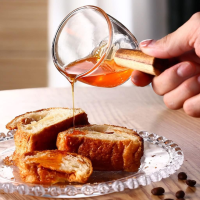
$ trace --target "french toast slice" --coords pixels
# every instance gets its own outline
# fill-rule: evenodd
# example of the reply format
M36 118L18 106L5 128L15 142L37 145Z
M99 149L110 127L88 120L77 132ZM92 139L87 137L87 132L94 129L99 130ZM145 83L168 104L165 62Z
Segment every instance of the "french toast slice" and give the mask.
M22 154L20 157L18 166L19 168L21 179L25 182L31 183L48 184L54 184L58 182L72 182L85 183L93 172L91 161L87 158L83 156L73 153L69 153L65 151L53 150L48 150L44 151L35 151Z
M122 127L110 125L88 125L80 127L71 128L58 134L57 141L57 148L64 151L76 153L84 156L90 159L92 163L94 170L119 171L125 171L134 172L138 171L140 165L140 161L143 154L143 139L135 131Z
M16 129L16 132L14 136L15 145L16 149L12 157L12 158L17 166L17 161L20 155L27 152L56 149L56 141L58 133L67 129L73 126L73 109L67 108L49 108L26 113L22 115L16 117L10 122L5 127L10 130ZM85 125L89 124L88 120L87 115L82 109L76 107L75 111L75 125Z

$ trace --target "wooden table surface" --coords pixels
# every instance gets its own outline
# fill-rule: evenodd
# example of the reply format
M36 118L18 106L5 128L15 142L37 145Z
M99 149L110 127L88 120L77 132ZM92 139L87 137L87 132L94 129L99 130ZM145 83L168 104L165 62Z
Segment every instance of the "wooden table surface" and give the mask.
M90 123L102 124L104 123L125 126L129 128L135 128L138 130L144 130L158 134L172 140L182 148L185 158L181 169L169 177L158 182L132 190L127 189L123 192L110 194L96 197L90 197L87 199L104 200L109 200L113 199L120 200L124 199L129 200L133 199L142 200L152 199L155 200L169 198L176 199L174 194L179 190L185 191L186 195L186 199L200 200L200 119L187 116L182 110L173 111L166 108L161 97L157 96L149 86L144 88L132 87L121 87L109 89L91 87L79 88L75 88L75 107L80 107L85 110L88 115ZM6 132L5 127L6 123L16 116L26 112L49 107L71 107L72 103L71 88L41 88L39 89L9 90L0 92L0 131ZM0 200L8 199L11 200L36 200L49 199L45 198L28 196L22 196L16 193L11 194L7 194L0 190ZM178 181L177 174L181 171L185 171L190 179L195 179L197 183L196 187L189 187L182 181ZM151 189L159 186L163 187L166 191L164 196L152 196ZM7 147L0 144L0 152Z

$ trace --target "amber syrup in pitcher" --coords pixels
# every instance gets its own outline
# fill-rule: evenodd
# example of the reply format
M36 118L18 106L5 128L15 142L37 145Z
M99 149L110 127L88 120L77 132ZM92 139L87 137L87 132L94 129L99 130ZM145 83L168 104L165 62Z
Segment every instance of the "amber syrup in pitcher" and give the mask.
M90 85L101 87L115 87L122 84L127 80L129 79L133 70L128 68L122 67L116 64L114 60L114 59L110 60L106 60L101 63L94 71L88 75L78 78L77 79L77 80ZM70 64L64 69L64 73L69 77L71 78L88 71L89 70L97 63L99 58L97 57L90 57L85 59L77 61L76 61Z

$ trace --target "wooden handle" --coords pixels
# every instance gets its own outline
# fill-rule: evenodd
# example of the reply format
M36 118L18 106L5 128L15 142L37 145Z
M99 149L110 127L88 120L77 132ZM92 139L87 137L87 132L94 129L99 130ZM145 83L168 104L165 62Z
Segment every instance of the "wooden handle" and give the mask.
M166 69L168 68L168 60L164 59L160 59L144 54L143 52L139 50L125 49L120 49L115 53L114 60L116 63L118 65L136 70L137 70L153 75L158 75Z

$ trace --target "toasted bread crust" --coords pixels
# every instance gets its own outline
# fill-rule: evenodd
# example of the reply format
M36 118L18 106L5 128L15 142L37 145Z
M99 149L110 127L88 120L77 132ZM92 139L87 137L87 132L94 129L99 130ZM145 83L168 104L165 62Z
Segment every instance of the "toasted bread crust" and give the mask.
M72 129L59 133L57 140L57 146L59 150L65 150L71 152L77 153L91 159L94 170L118 171L121 170L125 171L129 171L136 172L140 166L140 160L143 154L143 139L135 132L131 130L124 127L105 125L111 127L115 132L115 128L120 128L125 132L137 138L135 141L131 140L118 141L104 140L92 138L85 137L84 130L83 134L77 137L73 134ZM89 125L87 126L83 126L89 128L94 125Z
M23 114L25 115L21 115L15 118L15 123L13 120L5 126L9 129L14 129L18 128L14 136L15 143L16 149L13 155L13 159L15 164L17 165L18 159L20 155L26 152L29 152L43 150L47 150L56 149L56 141L58 133L67 129L71 127L73 127L73 117L66 119L62 121L46 127L44 128L40 131L34 134L30 133L23 129L23 125L27 123L24 117L27 113ZM84 112L81 113L76 115L75 118L75 123L76 125L80 125L89 124L87 116L88 115ZM46 110L44 109L40 110L39 110L32 112L27 112L30 113L38 113L41 111ZM46 109L47 111L53 109L57 109L55 108Z
M19 167L21 179L26 182L32 183L45 184L54 184L58 182L73 182L86 183L93 171L91 161L87 158L80 155L78 155L74 153L69 153L65 151L53 150L49 150L41 152L37 151L25 153L20 156L20 159L18 167ZM62 162L62 158L67 156L74 157L78 158L82 164L87 165L88 171L85 173L81 175L77 173L76 169L72 170L67 170L68 166L66 166L66 170L62 170L60 167ZM40 157L41 155L42 153L42 157Z

